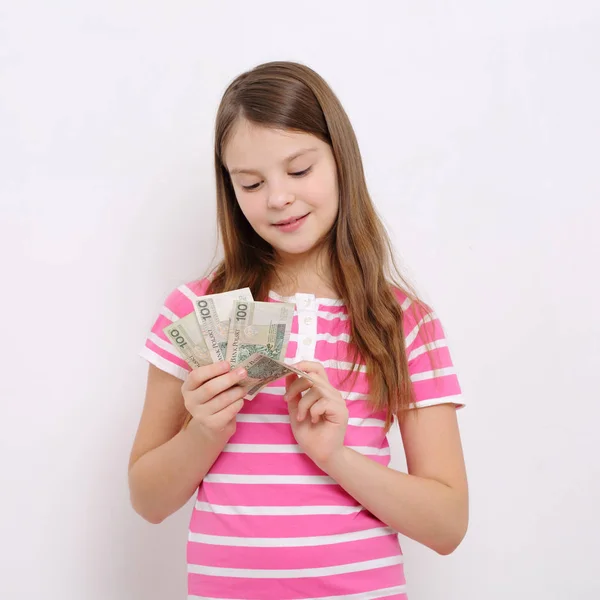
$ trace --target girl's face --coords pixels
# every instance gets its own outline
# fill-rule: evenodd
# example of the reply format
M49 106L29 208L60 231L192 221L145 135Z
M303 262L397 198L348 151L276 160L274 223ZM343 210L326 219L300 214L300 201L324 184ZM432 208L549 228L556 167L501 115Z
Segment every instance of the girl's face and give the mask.
M339 201L336 164L330 146L312 135L261 127L241 119L235 127L224 153L225 166L230 174L237 200L243 213L256 233L273 247L283 260L293 260L309 254L316 246L318 241L331 229L337 216Z

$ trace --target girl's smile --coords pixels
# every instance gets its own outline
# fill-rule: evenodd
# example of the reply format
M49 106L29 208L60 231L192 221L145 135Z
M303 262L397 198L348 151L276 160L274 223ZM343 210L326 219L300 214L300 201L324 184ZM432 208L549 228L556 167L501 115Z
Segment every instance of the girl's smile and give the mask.
M306 214L297 218L295 217L290 218L274 224L274 225L278 230L286 233L291 232L297 231L307 219L310 213L306 213Z

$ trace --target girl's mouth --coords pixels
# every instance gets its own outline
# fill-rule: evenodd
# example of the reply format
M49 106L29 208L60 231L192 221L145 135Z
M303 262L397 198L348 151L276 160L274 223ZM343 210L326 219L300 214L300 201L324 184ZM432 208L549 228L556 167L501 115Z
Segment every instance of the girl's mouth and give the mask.
M289 222L279 225L273 225L281 231L286 232L290 232L295 231L300 228L302 224L306 221L306 219L310 213L309 213L299 218Z

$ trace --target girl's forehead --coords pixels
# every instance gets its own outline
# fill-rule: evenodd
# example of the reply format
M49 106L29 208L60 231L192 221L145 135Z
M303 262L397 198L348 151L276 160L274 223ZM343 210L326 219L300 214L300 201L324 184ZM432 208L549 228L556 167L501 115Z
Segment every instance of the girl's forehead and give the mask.
M235 126L227 143L224 150L224 161L230 172L250 168L255 168L259 166L282 161L302 151L316 151L322 143L319 139L312 135L307 133L261 126L244 122Z

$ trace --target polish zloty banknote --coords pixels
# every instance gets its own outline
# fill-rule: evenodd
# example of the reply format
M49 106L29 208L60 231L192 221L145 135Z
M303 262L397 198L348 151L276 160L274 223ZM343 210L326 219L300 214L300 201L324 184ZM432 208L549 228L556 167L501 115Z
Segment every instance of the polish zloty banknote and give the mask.
M166 336L182 357L192 369L211 364L213 362L202 334L194 311L181 319L169 325L163 329Z
M257 352L236 366L246 368L247 376L237 384L249 390L244 399L251 400L268 384L292 373L305 378L314 383L314 380L307 374L294 367L283 362L258 353Z
M195 313L204 339L213 362L219 362L225 360L227 351L228 336L233 304L237 300L252 302L253 298L249 287L236 290L199 297L194 302Z
M295 304L289 303L254 302L236 301L233 306L226 354L225 358L234 367L241 363L257 352L281 362L285 357L290 335Z

